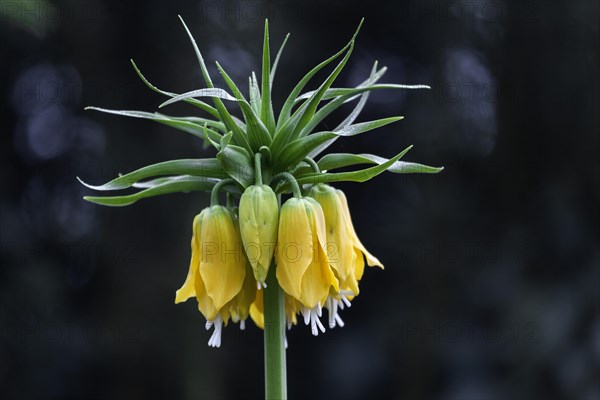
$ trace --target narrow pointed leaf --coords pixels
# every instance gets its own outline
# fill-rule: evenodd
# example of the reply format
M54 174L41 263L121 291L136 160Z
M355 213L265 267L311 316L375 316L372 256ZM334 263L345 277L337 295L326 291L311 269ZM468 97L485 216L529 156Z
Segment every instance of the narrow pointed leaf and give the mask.
M402 119L404 117L391 117L382 119L355 124L344 128L337 132L320 132L298 139L287 145L276 160L276 165L283 167L282 170L286 167L295 165L307 156L316 148L322 144L338 136L354 136L386 125Z
M323 170L331 170L359 164L383 164L389 161L388 159L370 154L360 154L338 153L325 155L318 163L319 167ZM394 173L437 173L443 170L443 167L433 167L421 164L401 161L397 161L389 166L387 170Z
M131 58L131 63L133 67L137 74L146 86L157 93L170 97L174 97L178 95L175 93L164 91L156 87L149 82L145 77L132 59ZM196 99L186 99L184 101L201 109L207 112L215 118L219 118L218 110L204 102Z
M357 30L350 41L340 50L332 56L319 64L309 71L294 88L283 105L277 123L277 131L286 123L289 118L296 99L300 94L302 90L315 74L343 54L352 44L362 24L362 19Z
M337 97L319 109L313 117L300 133L300 137L310 134L316 126L320 123L330 114L344 104L360 97L359 101L353 110L344 121L344 123L339 124L334 131L352 123L359 115L367 101L369 96L369 90L360 94L348 95ZM376 70L377 66L377 62L375 62L370 77L361 83L358 87L363 87L377 82L385 73L387 69L384 67L378 71Z
M262 146L267 145L268 146L271 142L271 137L266 127L246 100L241 92L230 77L218 63L216 63L217 67L229 88L234 94L245 118L246 122L248 141L254 153Z
M102 197L96 196L85 196L84 200L101 205L118 207L130 205L142 199L167 194L180 192L187 193L193 191L208 191L212 189L218 180L209 178L187 176L183 176L165 182L155 186L130 195Z
M279 62L284 48L289 38L290 34L288 32L285 37L279 49L274 62L271 69L270 78L270 86L272 90L272 87L277 68Z
M271 66L270 57L268 20L265 20L263 47L262 67L261 90L261 108L260 117L269 132L275 132L275 121L271 99L271 83L270 70Z
M170 104L192 98L201 97L210 97L222 99L230 101L236 101L237 99L233 96L228 93L224 90L219 88L205 88L191 91L178 95L160 104L158 108L162 108Z
M96 186L88 184L78 178L79 181L88 188L99 191L118 190L129 188L138 181L152 177L170 175L188 175L211 178L227 178L226 173L217 159L212 158L210 159L189 159L173 160L150 165L118 177L105 184Z
M202 122L221 129L223 126L220 122L199 118L189 119L186 117L173 117L157 113L150 113L141 111L129 110L115 110L96 107L86 107L85 110L92 110L117 115L150 120L161 123L191 134L197 137L204 139L204 136L202 132L202 125L193 121ZM218 133L213 131L214 133L218 135Z
M431 89L431 87L427 85L413 85L391 84L380 84L376 85L372 85L359 88L332 88L327 90L323 96L321 100L326 100L337 97L341 96L358 94L367 91L377 90L384 89L408 89L412 90L421 89ZM310 98L316 91L312 91L303 94L296 99L296 102L306 99Z
M379 165L361 170L355 171L336 173L312 173L298 177L297 180L299 184L308 184L323 183L344 181L363 182L369 180L383 172L396 162L408 152L412 146L410 146L394 157L386 162Z
M243 146L250 151L250 147L242 129L236 122L223 103L220 97L216 96L213 96L213 102L215 105L222 120L226 126L227 130L231 130L233 133L234 140L238 145ZM209 89L213 89L214 85L211 79L200 51L193 36L181 16L179 17L185 29L195 51L205 82Z

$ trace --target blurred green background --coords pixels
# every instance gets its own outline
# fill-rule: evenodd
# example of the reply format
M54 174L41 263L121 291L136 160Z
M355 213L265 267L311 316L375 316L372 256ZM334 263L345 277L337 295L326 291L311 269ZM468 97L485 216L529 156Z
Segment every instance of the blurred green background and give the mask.
M193 302L175 306L172 301L187 272L192 217L209 203L206 194L175 195L144 200L128 208L108 209L86 203L80 198L89 192L74 179L78 176L94 185L147 164L175 158L201 158L212 154L193 138L155 123L83 111L84 105L154 111L163 99L142 85L128 61L132 57L149 80L162 89L180 92L204 87L195 56L176 14L184 16L209 64L217 59L241 86L251 70L260 71L263 19L269 18L273 50L291 32L273 90L276 110L304 72L345 45L363 15L366 19L351 60L334 86L347 87L366 79L374 59L389 69L382 82L432 85L431 91L381 91L373 93L360 121L404 114L406 120L350 140L339 139L334 150L391 156L413 143L406 160L447 167L440 175L383 175L365 184L339 184L348 197L356 228L365 245L386 264L386 270L367 269L359 296L342 316L347 325L314 338L303 324L289 332L288 377L290 398L357 399L600 399L599 138L599 3L595 1L266 1L150 1L135 3L112 1L0 1L0 6L0 179L0 397L4 399L260 398L263 394L262 334L254 325L241 334L236 327L226 328L221 349L208 349L204 321ZM179 104L168 112L188 116L198 111ZM336 112L328 122L334 126L345 115Z

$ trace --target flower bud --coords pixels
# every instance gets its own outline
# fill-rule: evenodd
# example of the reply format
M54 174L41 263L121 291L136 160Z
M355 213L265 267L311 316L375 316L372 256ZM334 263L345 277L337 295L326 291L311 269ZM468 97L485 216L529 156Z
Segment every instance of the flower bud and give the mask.
M248 187L241 196L239 204L239 211L240 229L245 251L253 270L254 276L259 283L263 286L268 273L273 256L277 238L278 220L278 203L276 195L268 185L254 185Z

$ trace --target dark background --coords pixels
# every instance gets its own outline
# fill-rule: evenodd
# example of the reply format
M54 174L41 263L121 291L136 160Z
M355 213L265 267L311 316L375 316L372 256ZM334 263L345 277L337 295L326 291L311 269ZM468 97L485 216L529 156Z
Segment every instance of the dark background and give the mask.
M345 87L366 79L374 59L390 68L382 82L431 84L428 92L381 91L372 95L361 121L401 114L406 120L356 138L338 140L335 150L392 156L410 144L416 145L404 159L447 168L440 175L383 175L365 184L338 184L347 194L357 230L365 245L386 264L386 271L368 269L352 308L341 312L347 326L314 338L303 324L289 333L288 376L290 398L501 399L600 399L599 140L599 4L595 1L531 1L263 2L146 1L136 4L113 1L1 1L0 9L1 60L0 75L1 139L0 398L58 398L260 398L263 394L262 335L253 325L241 334L235 326L226 328L221 350L208 348L204 322L193 301L175 306L172 301L187 272L192 217L209 203L205 194L174 195L149 199L125 208L102 208L80 199L91 192L77 183L76 175L95 185L150 163L171 159L210 156L196 139L155 123L83 111L84 105L152 111L165 99L147 90L128 61L133 57L149 80L164 90L182 92L203 87L193 50L176 16L184 16L210 65L216 59L242 84L252 70L259 72L264 17L270 18L273 53L287 32L292 34L278 71L273 97L277 108L302 74L345 44L362 16L367 17L352 58L334 86ZM179 116L198 112L182 105L167 110ZM334 125L344 114L335 114L329 121Z

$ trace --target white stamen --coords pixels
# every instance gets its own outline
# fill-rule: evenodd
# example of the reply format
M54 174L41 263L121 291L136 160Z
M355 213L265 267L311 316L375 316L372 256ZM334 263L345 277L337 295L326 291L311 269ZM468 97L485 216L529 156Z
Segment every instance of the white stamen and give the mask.
M267 288L267 286L265 282L263 282L257 281L257 289L260 290L263 288Z
M209 323L214 326L214 330L207 344L211 347L220 347L221 343L221 336L223 324L223 321L220 315L219 313L213 321L211 321L207 321L207 327Z
M347 299L345 295L340 295L341 299L345 304L349 309L351 306L351 302Z
M205 325L205 329L208 330L210 330L213 325L213 321L211 321L207 320Z
M241 320L239 324L240 324L240 330L245 330L245 320Z
M330 329L338 326L342 328L345 324L339 315L339 310L343 310L346 306L350 307L351 305L350 301L346 298L348 291L341 291L339 299L329 296L326 301L325 305L329 312L329 316L328 320Z
M310 311L308 308L302 307L301 309L301 313L304 319L305 326L306 324L307 326L310 322Z

